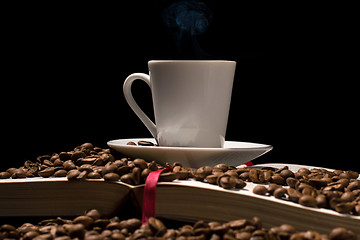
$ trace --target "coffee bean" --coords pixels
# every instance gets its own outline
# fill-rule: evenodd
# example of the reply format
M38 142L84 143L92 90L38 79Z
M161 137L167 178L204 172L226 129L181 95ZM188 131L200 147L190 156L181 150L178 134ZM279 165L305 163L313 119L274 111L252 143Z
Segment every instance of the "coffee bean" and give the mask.
M236 178L235 184L235 188L240 189L244 188L246 185L246 184L242 179Z
M76 169L72 169L74 170L70 170L67 174L67 179L70 180L74 180L80 175L80 171Z
M138 141L138 145L141 146L155 146L155 144L151 142L147 141Z
M55 172L55 171L54 167L49 167L43 170L38 172L38 175L45 178L52 176Z
M19 168L20 169L16 169L13 173L11 177L14 178L26 178L26 173L23 169Z
M160 182L170 182L176 179L177 179L177 173L171 172L165 172L164 174L164 172L160 174L159 179Z
M127 173L129 174L125 174L120 177L120 180L125 183L132 185L135 185L134 179L132 173Z
M73 221L74 225L75 224L81 223L86 229L89 229L90 225L94 222L94 219L89 216L80 216L76 217Z
M355 206L355 203L349 202L344 202L340 203L337 203L335 206L335 210L340 213L348 213L352 212Z
M263 183L265 179L263 171L262 171L258 169L251 169L249 172L249 177L252 182L257 183Z
M118 174L111 172L110 173L106 173L104 176L104 180L107 181L117 181L121 178L120 177Z
M136 167L138 167L142 170L146 168L147 168L147 164L149 164L143 159L136 158L138 159L134 159L134 161L133 161Z
M351 240L351 239L355 240L356 238L355 234L353 232L346 229L342 227L337 227L339 228L335 228L330 232L329 237L330 240L341 240L346 239Z
M39 235L40 235L40 233L36 231L28 231L30 232L26 232L23 236L23 239L25 240L29 240L33 239Z
M0 179L6 179L11 177L11 174L8 172L0 172Z
M211 174L212 174L212 168L209 166L203 166L205 167L200 167L200 168L196 170L195 175L200 178L202 179L207 178L205 177Z
M271 182L281 185L285 185L285 183L286 183L284 178L279 174L274 174L271 178Z
M61 170L57 170L54 174L54 177L63 177L67 176L67 171L63 169L59 169Z
M148 221L148 224L150 228L153 233L153 235L157 237L161 237L167 230L167 229L163 223L160 220L153 217L150 217Z
M79 223L80 224L69 224L68 228L67 226L67 231L70 237L72 238L76 238L83 239L83 238L85 234L85 230L84 225Z
M294 173L290 170L289 169L285 169L280 172L280 176L285 179L289 178L290 177L294 178L295 177Z
M260 195L266 195L268 191L266 187L262 185L258 185L253 188L253 193Z
M140 184L142 179L141 178L141 168L137 167L134 167L132 171L133 176L135 185L136 185Z
M68 160L64 162L63 165L64 169L68 171L69 171L76 168L75 164L70 160Z
M327 199L325 195L323 194L319 194L315 199L318 207L321 208L327 208L328 206Z
M314 187L318 189L322 188L323 187L327 186L328 183L326 179L309 179L309 184Z
M221 163L222 164L218 164L213 167L214 170L219 170L223 172L226 172L229 168L227 164Z
M270 194L274 194L273 193L277 188L281 188L283 186L274 183L270 183L268 186L268 191Z
M219 175L212 174L207 176L206 175L206 180L208 183L216 185L217 184L217 180L219 176Z
M236 239L241 240L249 240L251 238L252 234L248 232L237 232L235 236Z
M311 207L315 207L313 208L317 207L317 203L314 197L313 197L309 195L304 195L299 198L299 204L300 204L304 206Z
M218 178L218 185L224 188L225 189L231 189L235 187L237 183L237 178L232 176L226 175L226 174Z
M239 229L243 228L248 224L250 223L247 220L243 219L238 219L240 220L235 220L231 221L228 223L230 227L230 228L235 229Z
M292 188L288 188L287 191L288 196L290 201L297 203L298 203L300 198L303 195L297 190Z
M355 200L355 196L354 193L350 192L346 192L341 196L340 200L344 202L350 202L354 200Z
M273 193L273 196L276 198L281 198L285 196L285 193L287 193L287 189L283 188L284 187L280 187L276 189L275 189Z
M91 172L87 174L87 178L90 179L100 179L101 177L100 173L96 172Z
M86 154L82 151L76 151L72 153L71 156L71 160L75 161L80 158L85 158L86 156Z
M136 146L138 145L134 142L130 141L126 143L128 144L126 145L132 145Z

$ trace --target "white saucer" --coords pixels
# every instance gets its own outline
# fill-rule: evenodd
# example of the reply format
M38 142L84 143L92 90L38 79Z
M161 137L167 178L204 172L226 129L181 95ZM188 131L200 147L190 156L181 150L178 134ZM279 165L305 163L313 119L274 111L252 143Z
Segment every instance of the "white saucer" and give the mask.
M225 163L231 166L237 166L252 160L268 152L273 148L271 145L243 142L229 141L225 141L223 148L207 148L185 147L171 147L149 146L143 146L127 145L127 143L131 141L136 143L139 141L147 141L156 143L155 138L136 138L132 139L122 139L109 141L107 144L115 150L120 152L129 157L138 158L142 158L148 161L155 161L160 164L179 162L182 163L184 167L192 167L197 168L203 166L213 166L219 163Z

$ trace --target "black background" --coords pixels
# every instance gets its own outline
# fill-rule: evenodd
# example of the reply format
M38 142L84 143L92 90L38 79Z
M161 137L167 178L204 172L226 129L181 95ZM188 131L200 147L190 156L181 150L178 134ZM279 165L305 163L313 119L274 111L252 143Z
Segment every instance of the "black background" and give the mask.
M123 81L130 74L136 72L148 72L146 61L160 59L197 59L201 57L188 48L182 53L176 46L174 32L165 25L162 18L163 11L175 1L132 1L114 5L99 4L39 5L17 5L4 8L6 14L2 29L2 113L2 155L0 161L0 170L20 165L27 159L35 160L38 155L71 150L84 142L91 142L100 147L106 147L106 142L115 139L138 137L152 137L146 128L127 105L122 92ZM360 171L358 127L358 67L352 58L359 58L351 6L323 5L247 5L233 1L202 1L213 11L213 18L205 33L194 37L208 59L237 60L237 66L226 140L243 141L270 144L275 147L271 152L257 159L254 163L272 162L295 163ZM147 114L153 117L151 94L145 83L138 82L133 85L134 97Z

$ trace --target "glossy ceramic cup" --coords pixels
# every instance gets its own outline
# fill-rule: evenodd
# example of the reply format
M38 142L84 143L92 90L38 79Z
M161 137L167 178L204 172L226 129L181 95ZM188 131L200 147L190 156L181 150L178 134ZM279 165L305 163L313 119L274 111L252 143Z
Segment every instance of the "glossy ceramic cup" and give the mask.
M232 61L214 60L210 61L194 60L157 60L148 62L149 71L149 75L141 73L134 73L127 77L123 86L124 95L129 105L149 130L160 146L197 147L201 147L216 148L223 147L227 125L236 62ZM156 125L149 119L136 103L131 92L131 84L138 79L143 80L150 86L152 94L155 119Z

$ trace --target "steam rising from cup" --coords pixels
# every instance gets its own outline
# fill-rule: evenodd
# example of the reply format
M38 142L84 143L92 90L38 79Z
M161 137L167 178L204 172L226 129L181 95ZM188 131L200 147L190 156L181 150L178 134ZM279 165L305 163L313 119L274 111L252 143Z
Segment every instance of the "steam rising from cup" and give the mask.
M213 18L213 14L211 10L205 3L194 0L186 0L174 3L164 10L163 14L163 18L164 22L169 29L173 34L175 38L176 47L179 54L184 57L201 58L207 58L212 57L205 52L201 49L195 35L200 35L207 31L209 25Z

